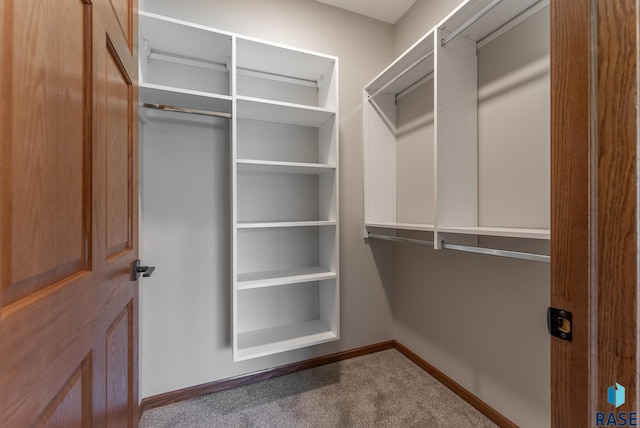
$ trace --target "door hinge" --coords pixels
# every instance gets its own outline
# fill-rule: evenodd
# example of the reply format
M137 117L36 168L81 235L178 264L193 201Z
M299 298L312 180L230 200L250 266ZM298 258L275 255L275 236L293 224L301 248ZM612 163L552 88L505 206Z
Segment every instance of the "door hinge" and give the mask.
M549 307L547 313L547 324L549 332L551 335L570 342L572 341L572 313L567 310Z

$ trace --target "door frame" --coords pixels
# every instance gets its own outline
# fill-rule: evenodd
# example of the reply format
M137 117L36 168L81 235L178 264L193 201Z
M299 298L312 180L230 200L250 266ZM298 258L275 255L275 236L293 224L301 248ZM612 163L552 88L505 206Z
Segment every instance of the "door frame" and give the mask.
M639 361L638 286L638 127L640 123L638 112L638 63L639 0L551 0L551 119L552 223L551 306L573 312L572 343L551 337L551 426L557 428L595 426L596 412L638 412ZM626 403L618 408L607 403L607 388L618 382L626 388Z

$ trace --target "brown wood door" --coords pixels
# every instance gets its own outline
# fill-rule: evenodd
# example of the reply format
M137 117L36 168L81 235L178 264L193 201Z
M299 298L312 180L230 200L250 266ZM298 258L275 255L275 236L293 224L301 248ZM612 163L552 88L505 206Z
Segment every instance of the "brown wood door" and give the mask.
M551 0L552 158L552 228L551 305L573 312L573 342L551 338L551 391L552 427L560 428L597 426L596 413L614 414L640 412L639 386L640 380L638 285L638 153L639 136L638 87L639 47L637 37L640 19L637 0ZM616 383L626 387L626 403L617 408L607 402L607 389Z
M5 0L0 2L0 73L0 139L0 425L10 427L138 426L138 282L130 280L133 260L137 257L137 75L137 0Z

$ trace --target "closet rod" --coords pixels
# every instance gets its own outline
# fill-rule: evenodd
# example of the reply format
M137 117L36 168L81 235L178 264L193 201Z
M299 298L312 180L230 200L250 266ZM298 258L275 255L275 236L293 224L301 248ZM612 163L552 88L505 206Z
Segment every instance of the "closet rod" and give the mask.
M412 92L427 82L433 79L434 76L434 72L431 72L424 77L400 92L396 95L396 101L397 101L401 99L405 96Z
M442 241L441 244L442 249L454 250L503 257L512 258L545 263L550 263L550 256L546 255L531 253L497 249L451 244ZM372 238L404 243L432 246L435 244L430 241L407 238L387 235L368 233L368 237Z
M263 71L242 67L237 67L237 73L248 76L262 78L270 80L278 81L286 83L291 83L303 86L315 87L316 89L319 85L316 80L307 79L296 77L275 73Z
M414 244L421 245L433 246L435 244L429 241L400 237L387 235L368 233L368 237L378 239L397 242Z
M423 56L403 70L403 71L380 88L367 98L367 101L371 100L372 98L376 96L403 76L422 62L429 58L435 53L432 49L430 52Z
M229 65L225 63L221 63L213 61L201 59L193 57L151 49L147 55L149 59L151 59L168 62L197 67L224 72L228 72L229 68Z
M520 259L538 262L550 263L550 256L546 255L532 253L520 252L508 250L494 249L482 247L478 247L452 244L448 244L443 241L441 243L441 248L445 249L461 251L481 254Z
M468 20L445 38L441 39L441 46L444 46L456 37L470 26L476 22L488 13L499 4L504 0L493 0L493 1Z
M227 118L228 119L233 118L231 113L211 111L173 106L169 105L165 105L149 103L145 103L141 105L146 108L156 109L165 111L191 114L207 116Z
M230 65L227 63L223 63L186 56L152 49L149 51L148 58L158 60L208 69L223 72L229 72ZM238 66L237 69L238 74L295 84L302 86L319 87L318 81L309 79L291 76L243 67Z
M538 1L494 30L490 33L484 36L476 42L476 49L479 49L486 45L500 36L533 16L550 5L550 0L538 0Z

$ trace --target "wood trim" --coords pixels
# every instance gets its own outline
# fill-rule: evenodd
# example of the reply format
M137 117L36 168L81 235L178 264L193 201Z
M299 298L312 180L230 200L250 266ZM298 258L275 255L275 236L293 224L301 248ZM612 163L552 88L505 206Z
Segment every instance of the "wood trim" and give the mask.
M634 0L566 0L551 2L552 180L552 222L551 305L573 312L573 343L551 338L551 426L555 428L593 426L596 412L638 412L639 319L638 314L638 115L638 2ZM626 403L617 410L607 403L607 388L618 382L626 388Z
M591 0L551 1L551 78L551 257L550 275L551 281L550 306L573 312L573 342L567 342L550 336L551 368L551 426L557 428L591 426L592 417L589 410L591 401L589 371L596 340L589 326L594 285L589 264L593 248L590 241L590 173L592 153L590 123L591 45Z
M592 373L597 396L594 411L610 411L611 407L607 402L607 388L618 382L626 388L626 402L615 411L620 412L638 412L638 333L638 288L637 171L638 130L637 125L637 78L636 59L637 39L636 28L638 16L636 0L596 0L596 43L597 90L593 96L598 104L593 116L597 120L594 135L597 140L597 187L592 191L597 209L596 232L597 254L591 265L597 264L597 333L597 373Z
M144 411L186 400L251 384L257 382L357 357L395 348L406 357L476 409L499 426L505 428L517 428L517 425L498 412L445 374L427 362L408 348L394 340L391 340L329 355L244 375L212 382L165 393L143 399L140 405L140 417Z
M140 416L146 410L194 398L213 393L227 390L269 379L336 362L394 348L396 341L387 341L350 350L332 354L257 372L212 382L165 393L143 399L140 405Z
M405 346L395 341L395 348L422 369L464 400L473 407L499 426L505 428L517 428L518 426L514 423L470 392L458 383Z

